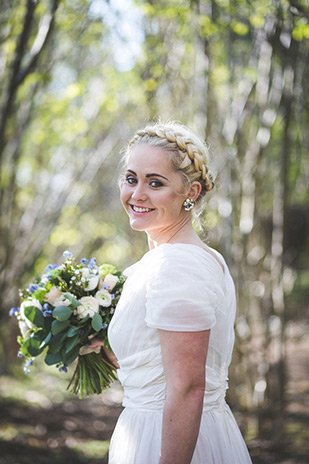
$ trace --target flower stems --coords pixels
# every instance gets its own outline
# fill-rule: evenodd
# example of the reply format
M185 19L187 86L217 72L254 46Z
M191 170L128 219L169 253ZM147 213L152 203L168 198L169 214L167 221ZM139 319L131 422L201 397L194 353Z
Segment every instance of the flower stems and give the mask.
M79 357L75 370L67 388L68 390L77 395L79 394L79 398L82 399L84 395L88 396L92 394L99 394L111 384L116 378L116 368L105 359L102 359L101 355L93 352Z

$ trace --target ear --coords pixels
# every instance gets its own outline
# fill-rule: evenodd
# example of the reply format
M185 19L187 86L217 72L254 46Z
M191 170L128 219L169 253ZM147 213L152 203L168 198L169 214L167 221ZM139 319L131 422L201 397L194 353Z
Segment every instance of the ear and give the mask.
M199 196L202 189L200 182L196 181L195 181L191 183L189 192L188 193L189 198L195 201L196 201Z

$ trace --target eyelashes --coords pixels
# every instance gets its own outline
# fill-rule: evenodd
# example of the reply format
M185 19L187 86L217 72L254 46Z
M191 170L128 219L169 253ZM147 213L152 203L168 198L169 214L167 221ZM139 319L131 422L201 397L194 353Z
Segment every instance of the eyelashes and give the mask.
M164 184L160 181L155 179L151 179L150 181L149 179L149 185L154 188L158 188L164 186ZM125 182L130 185L134 185L138 183L137 178L131 175L125 177Z

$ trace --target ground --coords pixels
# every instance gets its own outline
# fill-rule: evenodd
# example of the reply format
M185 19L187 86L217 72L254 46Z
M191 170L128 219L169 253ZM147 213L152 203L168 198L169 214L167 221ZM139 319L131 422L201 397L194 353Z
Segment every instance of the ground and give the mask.
M0 393L0 464L106 464L110 437L118 416L122 410L121 405L122 392L117 382L107 391L99 396L95 396L81 400L66 392L67 378L40 364L27 376L20 375L1 378ZM288 392L289 401L285 419L285 435L283 441L275 446L268 440L246 438L254 464L305 464L309 462L309 438L308 431L309 411L308 394L309 388L307 355L309 346L308 338L287 344L287 357L289 377ZM249 423L257 419L252 415L234 411L238 422L244 434Z

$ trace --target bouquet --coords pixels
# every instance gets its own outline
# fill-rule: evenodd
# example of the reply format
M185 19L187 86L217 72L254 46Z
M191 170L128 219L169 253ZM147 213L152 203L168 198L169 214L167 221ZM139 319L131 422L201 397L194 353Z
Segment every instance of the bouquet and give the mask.
M107 329L121 294L124 278L120 272L112 265L108 264L97 266L95 257L89 260L83 258L80 263L75 263L71 252L64 252L65 261L60 265L48 265L43 275L35 280L28 288L20 291L21 304L19 308L11 308L10 315L17 317L21 334L17 339L20 346L18 357L25 357L24 372L28 374L34 358L44 352L46 365L55 365L61 371L67 372L67 367L77 359L76 367L68 386L69 390L83 398L83 394L89 395L102 392L116 377L115 373L116 369L104 354L93 351L87 347L93 337L101 339L105 347L109 348L107 337Z

